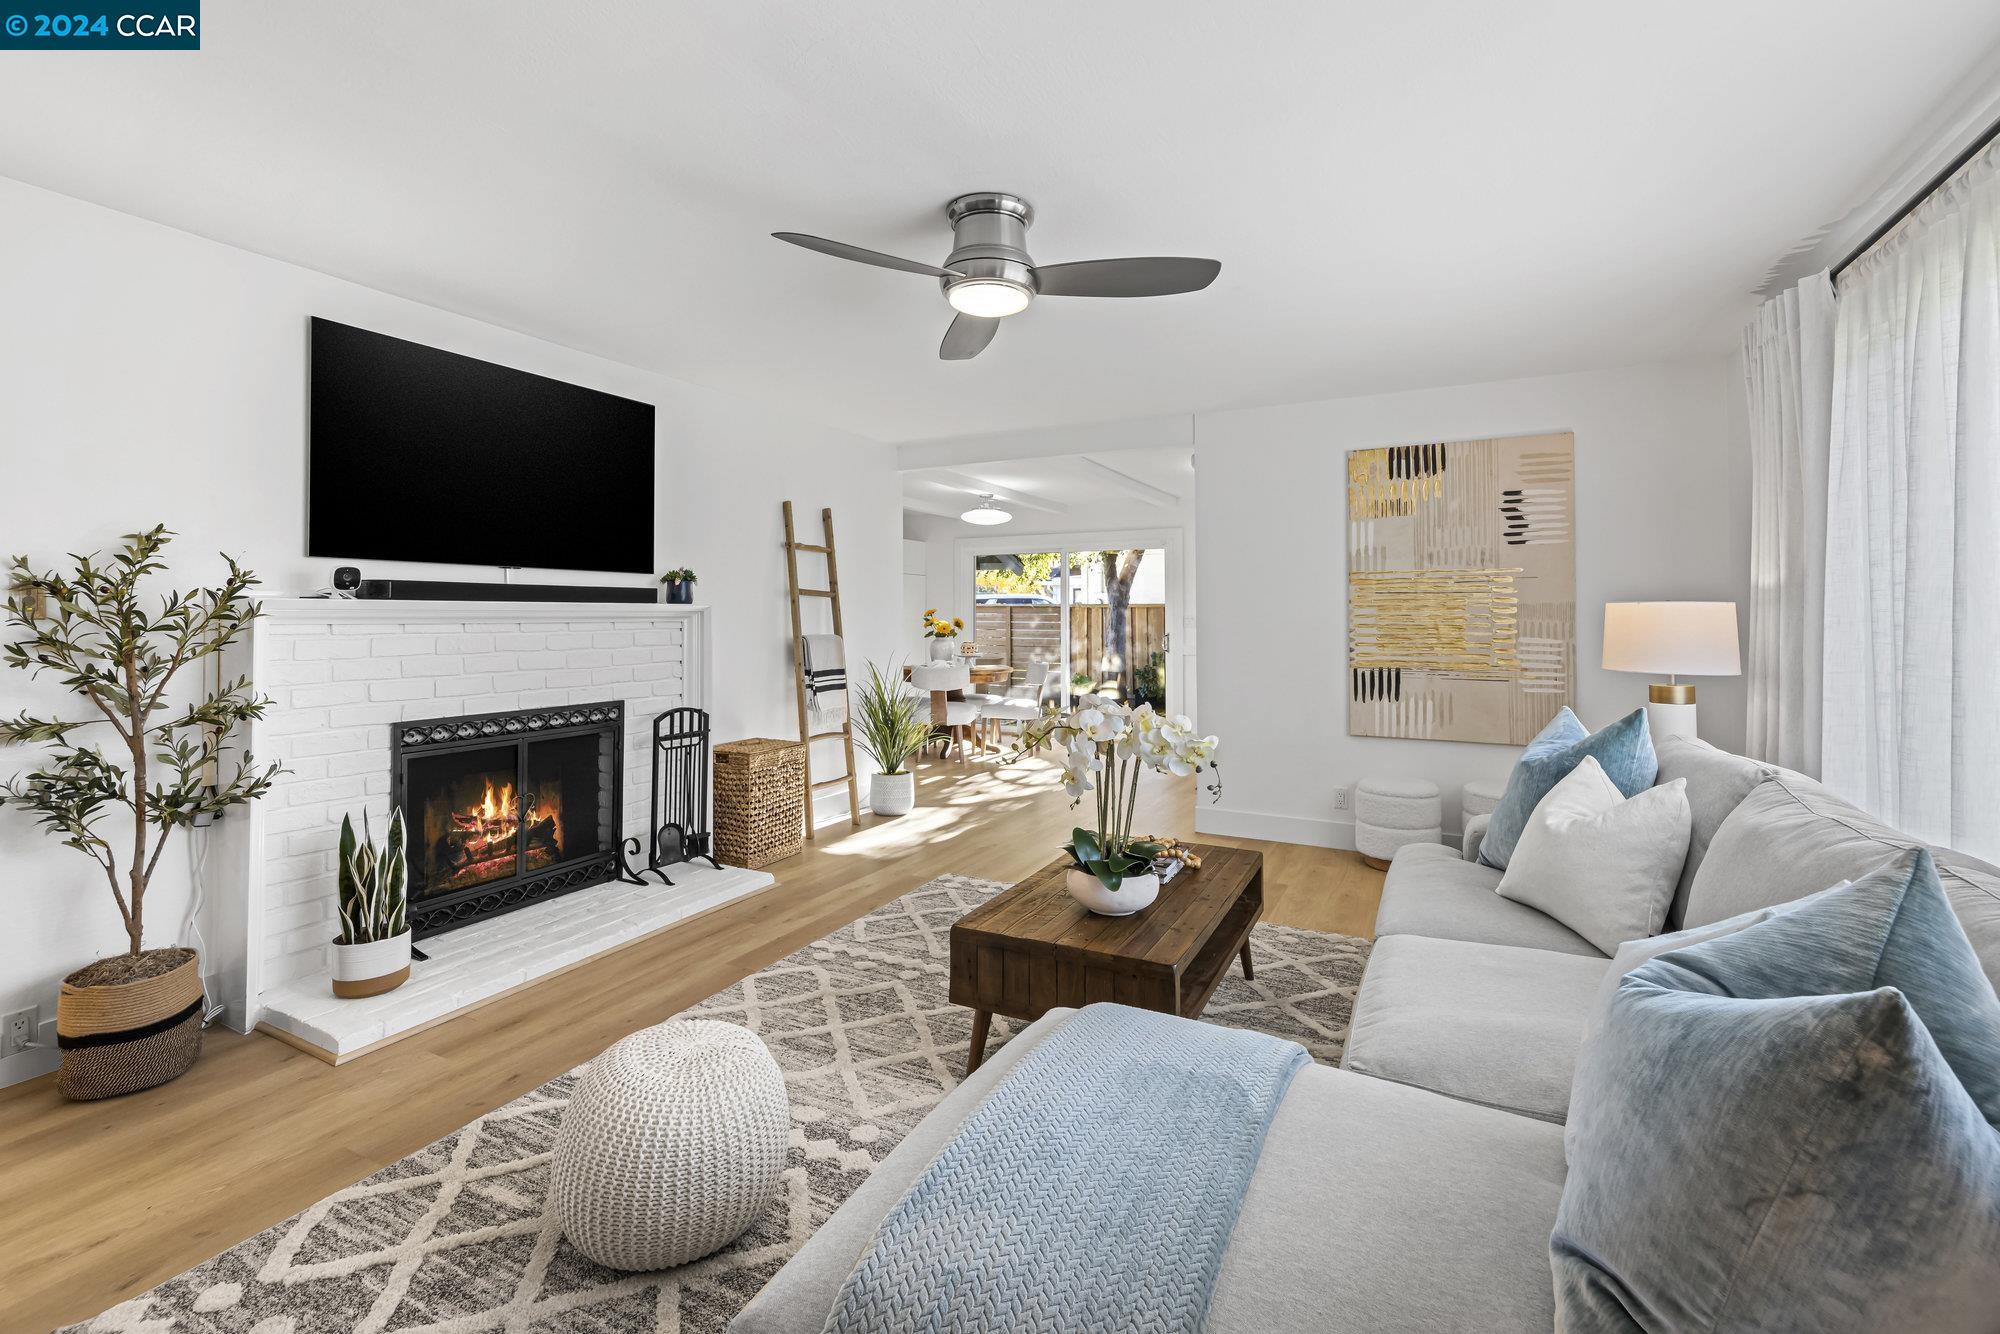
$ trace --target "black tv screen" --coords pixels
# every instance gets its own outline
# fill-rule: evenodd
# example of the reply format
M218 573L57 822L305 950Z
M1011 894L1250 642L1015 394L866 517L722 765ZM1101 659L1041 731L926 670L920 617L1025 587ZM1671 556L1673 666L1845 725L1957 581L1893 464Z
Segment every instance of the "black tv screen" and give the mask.
M317 557L647 573L654 565L654 406L323 319L311 319L308 554Z

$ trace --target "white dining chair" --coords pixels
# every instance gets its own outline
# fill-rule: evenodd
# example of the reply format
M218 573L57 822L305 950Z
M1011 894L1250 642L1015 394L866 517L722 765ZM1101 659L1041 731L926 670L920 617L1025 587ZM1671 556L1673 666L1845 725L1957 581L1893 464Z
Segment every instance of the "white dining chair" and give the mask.
M1062 677L1060 668L1050 667L1045 669L1041 685L1016 687L1005 697L993 698L981 705L981 724L991 729L997 743L1002 728L1009 724L1013 725L1017 737L1047 712L1061 707L1062 691Z

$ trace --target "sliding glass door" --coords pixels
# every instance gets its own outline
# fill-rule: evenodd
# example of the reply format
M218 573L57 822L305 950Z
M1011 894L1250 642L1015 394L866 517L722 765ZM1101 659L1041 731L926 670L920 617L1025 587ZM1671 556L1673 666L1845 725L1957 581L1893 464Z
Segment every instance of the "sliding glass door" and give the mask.
M1164 546L1129 545L1086 548L1080 545L1028 551L977 550L972 557L975 660L984 667L1009 669L1003 683L996 677L991 684L1038 691L1053 673L1066 692L1089 691L1168 712L1178 693L1170 691L1169 553Z

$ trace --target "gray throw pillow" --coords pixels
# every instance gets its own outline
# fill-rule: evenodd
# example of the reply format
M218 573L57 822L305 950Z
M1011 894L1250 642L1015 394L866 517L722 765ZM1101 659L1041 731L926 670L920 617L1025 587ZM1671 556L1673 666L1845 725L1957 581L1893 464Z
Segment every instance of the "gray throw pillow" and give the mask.
M1666 922L1671 930L1685 926L1686 905L1697 873L1718 829L1756 785L1771 775L1772 770L1757 762L1691 737L1669 736L1657 744L1658 785L1685 778L1691 821L1688 851Z
M1700 926L1757 908L1798 899L1836 881L1856 878L1900 851L1922 846L1921 842L1884 825L1815 782L1781 771L1753 788L1716 831L1693 881L1681 926ZM1945 891L1991 982L2000 988L2000 870L1947 849L1932 849Z

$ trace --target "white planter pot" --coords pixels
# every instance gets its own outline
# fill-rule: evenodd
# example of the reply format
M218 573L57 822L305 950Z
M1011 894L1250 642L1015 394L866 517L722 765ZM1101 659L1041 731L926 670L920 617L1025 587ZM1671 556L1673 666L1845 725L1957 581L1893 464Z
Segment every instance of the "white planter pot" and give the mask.
M870 807L875 814L887 816L900 816L912 810L915 803L915 780L913 771L906 770L898 774L877 773L872 776L870 790Z
M407 931L395 938L352 945L334 944L332 951L332 984L334 995L343 998L359 998L382 994L401 985L409 976L411 957L411 933Z
M1127 916L1143 910L1156 900L1160 886L1157 874L1149 871L1141 875L1124 877L1117 891L1108 890L1093 873L1072 866L1067 872L1067 888L1073 898L1092 913L1108 916Z
M949 638L931 638L929 642L929 657L932 662L949 663L957 661L956 640Z

